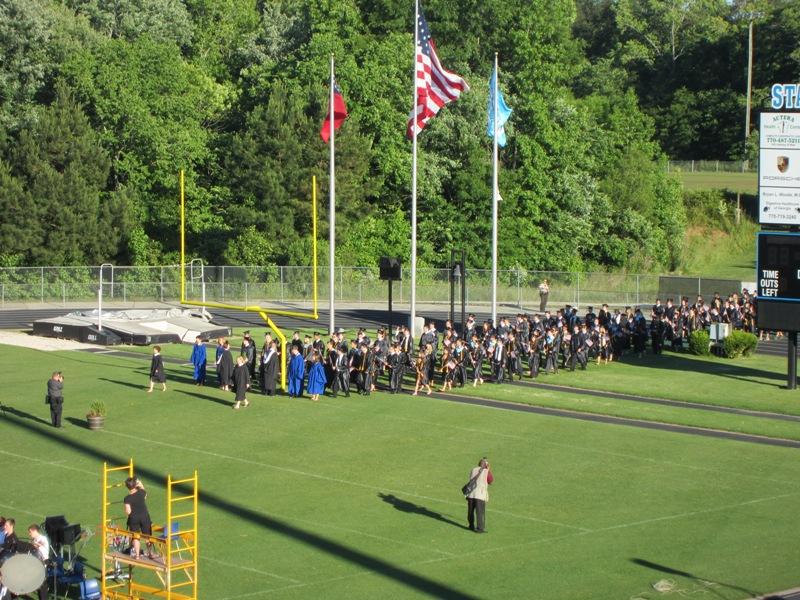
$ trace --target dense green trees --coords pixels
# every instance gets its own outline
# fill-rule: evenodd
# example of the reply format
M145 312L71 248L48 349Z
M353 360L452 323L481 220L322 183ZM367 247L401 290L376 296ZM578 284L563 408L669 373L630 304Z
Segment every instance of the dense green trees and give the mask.
M737 159L745 157L744 132L749 23L754 24L753 105L753 130L757 128L757 110L766 106L770 85L779 82L796 82L800 77L800 4L794 0L689 0L678 2L671 0L577 0L579 15L574 28L575 35L584 42L587 58L596 66L606 69L611 65L626 84L636 90L641 106L654 120L656 138L665 152L673 159Z
M327 147L317 136L327 103L328 59L333 51L350 116L337 136L337 255L343 263L373 265L381 254L409 255L410 144L404 133L411 102L413 1L399 0L3 0L0 9L0 199L0 264L110 262L143 264L177 260L177 173L186 170L190 248L211 263L307 263L312 174L319 182L320 237L326 233ZM485 132L487 82L495 51L500 55L502 88L515 113L508 127L509 144L501 153L500 261L502 267L670 269L680 265L685 215L679 185L664 172L664 158L723 158L742 154L743 70L747 23L757 19L757 106L772 78L798 79L800 10L793 1L657 0L427 0L424 7L445 66L469 80L472 90L440 113L420 135L419 196L419 261L431 265L445 264L451 247L467 247L474 266L489 266L491 147Z
M89 120L66 88L59 85L55 101L39 113L36 122L24 129L7 153L9 159L0 163L0 213L4 214L0 234L3 238L3 261L7 264L97 264L116 253L127 220L121 198L104 192L111 162Z

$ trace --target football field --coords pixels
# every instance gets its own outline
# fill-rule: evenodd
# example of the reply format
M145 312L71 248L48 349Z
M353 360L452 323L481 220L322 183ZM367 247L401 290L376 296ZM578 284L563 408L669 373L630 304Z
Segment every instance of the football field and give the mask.
M198 469L200 480L200 599L277 598L425 598L650 599L670 597L744 598L797 586L799 568L800 450L775 446L458 403L431 397L384 394L307 400L251 395L251 407L231 411L232 394L192 384L190 367L168 364L168 392L144 393L149 363L142 359L81 352L46 352L0 346L5 375L2 389L0 514L15 517L23 535L26 524L59 514L99 532L102 463L124 464L132 457L149 492L148 503L155 523L164 523L166 474L181 478ZM495 477L487 513L487 535L477 535L466 528L465 502L459 490L481 455L489 457ZM65 372L65 428L51 429L43 399L45 382L55 368ZM86 408L93 399L104 399L109 410L104 430L96 432L84 428ZM81 551L92 575L100 565L100 535L93 536ZM524 396L527 389L502 386Z

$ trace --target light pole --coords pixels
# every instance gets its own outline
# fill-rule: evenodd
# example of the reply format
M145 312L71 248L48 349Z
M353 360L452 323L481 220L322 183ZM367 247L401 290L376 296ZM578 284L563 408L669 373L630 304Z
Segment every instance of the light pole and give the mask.
M113 274L113 265L109 263L103 263L100 267L99 278L98 303L98 331L102 331L102 308L103 286L103 269L106 267L110 267L112 270L112 276Z
M461 288L461 322L462 336L465 329L466 314L465 316L466 293L465 250L460 250L452 249L450 261L450 321L455 329L455 287L458 282Z
M195 258L190 263L190 274L191 290L194 294L194 281L199 278L201 285L202 302L203 304L201 311L204 317L207 313L205 305L206 301L206 288L204 274L204 265L203 260L199 258ZM199 267L199 276L195 274L195 269Z

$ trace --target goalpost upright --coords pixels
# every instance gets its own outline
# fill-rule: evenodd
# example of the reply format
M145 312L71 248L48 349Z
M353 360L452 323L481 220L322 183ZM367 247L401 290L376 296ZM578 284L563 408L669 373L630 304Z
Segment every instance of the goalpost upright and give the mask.
M258 305L242 306L227 303L187 300L185 291L186 285L185 277L186 259L185 220L185 193L184 170L180 169L180 304L254 313L258 314L269 328L276 334L280 341L281 353L282 357L286 357L287 340L285 335L270 317L276 315L300 318L318 319L317 235L316 176L312 176L312 191L311 195L312 213L312 311L308 312L266 308ZM287 387L286 360L281 360L281 386L285 391Z

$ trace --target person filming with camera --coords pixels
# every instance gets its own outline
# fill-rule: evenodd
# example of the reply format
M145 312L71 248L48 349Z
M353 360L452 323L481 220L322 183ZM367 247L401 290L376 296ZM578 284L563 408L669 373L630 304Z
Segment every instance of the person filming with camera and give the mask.
M140 533L147 536L152 536L152 525L151 518L146 503L146 496L147 494L143 485L139 479L135 477L131 477L125 480L125 485L130 493L124 499L124 506L127 517L127 526L128 530L134 533L131 551L131 558L138 558L141 554ZM148 550L148 555L151 555L151 543L148 538L147 544Z
M469 529L478 533L486 533L485 524L485 507L489 498L488 487L494 480L488 459L484 456L479 462L477 466L472 469L469 476L469 480L462 490L466 496L468 512L468 523Z

